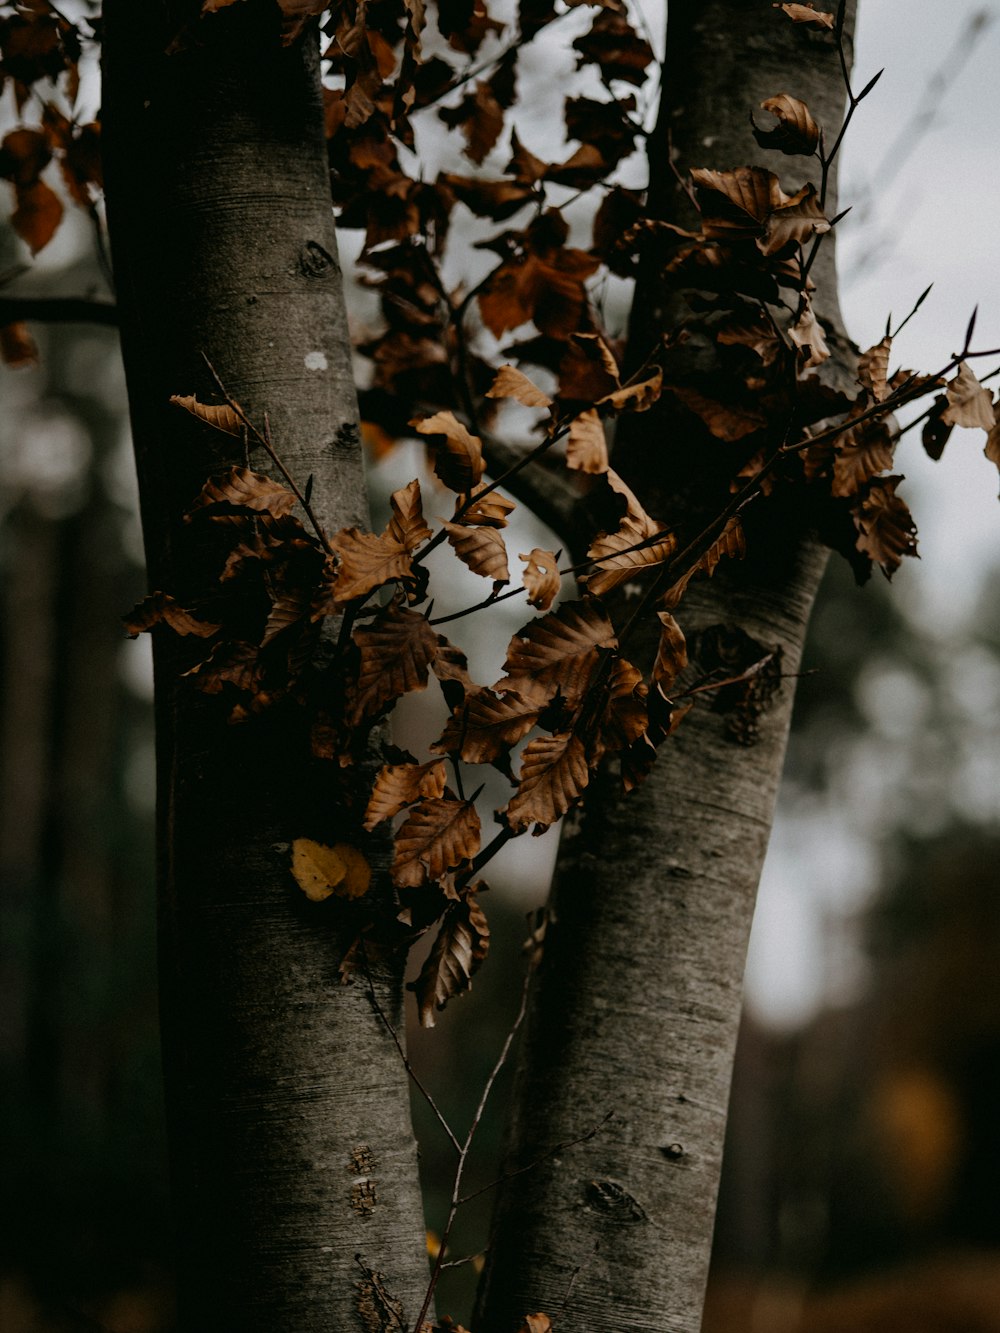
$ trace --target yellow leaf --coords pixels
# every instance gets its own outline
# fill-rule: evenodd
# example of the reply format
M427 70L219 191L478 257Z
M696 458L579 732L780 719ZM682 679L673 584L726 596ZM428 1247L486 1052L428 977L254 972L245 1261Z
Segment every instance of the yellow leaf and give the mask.
M332 847L307 838L297 838L292 845L292 874L299 886L311 901L320 902L335 894L340 897L355 899L364 895L370 887L371 869L363 854L350 844L339 843Z

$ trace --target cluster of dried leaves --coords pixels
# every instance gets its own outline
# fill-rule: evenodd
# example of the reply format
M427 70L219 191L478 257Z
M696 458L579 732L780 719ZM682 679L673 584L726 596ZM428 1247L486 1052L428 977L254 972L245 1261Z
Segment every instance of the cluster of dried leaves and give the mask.
M509 129L521 53L580 0L520 0L514 34L479 0L439 0L431 22L420 0L347 0L329 12L316 0L275 0L284 42L321 17L333 194L342 226L365 232L361 261L379 298L383 326L361 346L373 370L361 400L368 437L384 447L415 433L426 441L437 479L455 497L447 520L429 522L417 480L394 493L386 531L323 532L302 489L283 470L269 436L232 401L174 400L206 425L271 458L284 484L244 463L211 475L186 518L221 538L225 555L210 592L187 606L157 590L128 619L131 633L164 626L190 643L190 683L225 700L235 722L277 705L308 710L314 758L356 773L375 729L402 696L438 680L447 714L426 758L390 751L362 805L355 798L334 846L298 839L292 873L308 897L351 905L362 937L374 920L367 845L381 826L394 826L393 914L409 939L436 923L439 933L416 987L422 1022L468 986L489 945L480 869L507 838L548 828L580 801L599 764L613 761L627 790L637 785L698 694L710 692L732 710L734 735L747 740L781 673L779 652L718 630L689 645L675 616L691 578L745 552L744 509L786 497L865 577L875 563L889 576L916 548L914 523L898 491L892 409L928 391L938 392L924 424L924 446L938 458L953 425L985 428L988 456L1000 463L1000 428L991 395L967 366L970 336L942 379L892 368L892 332L863 354L850 392L824 378L829 331L816 313L812 268L818 246L837 221L826 216L825 183L833 154L806 103L782 91L761 104L770 124L752 128L759 145L787 159L817 157L823 184L786 187L770 169L691 170L686 184L697 225L687 229L649 216L644 193L618 184L616 172L646 135L639 101L654 55L621 0L587 0L594 17L573 43L578 65L595 73L602 95L565 98L566 153L546 161ZM0 4L0 78L11 81L24 122L0 144L0 172L16 190L15 229L37 251L57 227L63 203L42 174L54 159L70 197L90 207L100 186L96 125L73 120L82 33L44 0ZM569 567L550 549L519 553L518 581L503 534L514 504L487 475L490 429L506 401L536 414L534 458L556 459L611 519L592 535L584 563ZM649 512L609 465L605 421L665 399L683 432L706 447L710 521L688 532ZM511 639L501 678L486 686L471 680L463 651L442 634L430 608L427 555L444 544L485 583L479 609L520 591L536 612ZM687 313L651 347L637 372L623 379L619 347L592 300L595 282L604 274L652 275ZM434 110L460 136L475 173L424 178L412 154L415 116ZM472 290L450 289L442 270L452 220L460 210L497 229L477 243L496 262ZM621 585L639 585L638 610L660 619L659 652L645 673L625 653L634 618L615 626ZM487 764L507 775L513 790L485 847L467 767ZM590 246L574 245L563 209L569 191L595 199ZM778 4L778 17L842 37L838 18L809 5ZM221 24L244 0L204 0L200 24ZM581 598L557 604L563 579L577 576ZM198 21L177 35L172 51L201 40ZM692 367L691 344L709 349ZM24 342L8 328L5 347Z

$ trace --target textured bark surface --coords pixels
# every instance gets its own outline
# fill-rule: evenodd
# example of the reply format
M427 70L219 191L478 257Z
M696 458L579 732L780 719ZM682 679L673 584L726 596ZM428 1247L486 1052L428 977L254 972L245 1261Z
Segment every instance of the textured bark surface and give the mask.
M329 781L308 759L300 724L285 711L238 728L226 725L227 708L178 681L178 647L156 643L163 1026L184 1333L379 1330L413 1318L428 1280L405 1071L361 984L339 986L336 967L345 947L334 911L311 908L289 877L289 843L299 835L336 841L337 816ZM206 588L208 555L181 517L210 472L240 453L167 401L172 392L218 401L202 353L256 421L268 412L276 445L294 478L315 477L314 505L329 531L366 518L354 399L322 133L315 34L287 50L279 46L275 5L235 5L193 27L171 55L165 48L199 4L177 7L116 0L106 6L105 86L108 204L151 584L183 596ZM375 978L384 1010L399 1019L402 985L397 970L382 968Z
M480 1297L477 1333L512 1333L526 1310L543 1310L578 1333L694 1333L699 1327L708 1266L746 949L756 889L770 829L790 718L794 682L787 679L752 748L734 744L720 715L699 706L664 745L651 776L637 794L623 800L609 780L592 789L584 809L564 834L553 897L554 914L520 1061L508 1168L521 1167L541 1156L548 1146L586 1133L611 1115L601 1132L514 1180L500 1193L494 1242ZM761 154L748 132L747 111L778 91L804 98L832 136L843 110L841 75L831 38L787 22L760 0L670 0L664 92L658 128L650 143L652 209L661 216L691 226L691 210L664 164L671 144L681 169L764 164L797 187L809 176L808 161ZM826 554L788 521L780 532L753 531L749 561L692 587L677 615L687 636L714 624L734 625L784 653L783 670L794 673ZM672 420L667 410L638 419L616 447L615 462L651 512L670 521L690 519L698 465L682 456L691 427ZM675 316L651 273L639 282L630 336L638 361ZM825 259L823 315L838 324L831 255ZM628 655L648 662L656 643L648 633L646 643L628 645ZM834 340L846 364L846 338Z

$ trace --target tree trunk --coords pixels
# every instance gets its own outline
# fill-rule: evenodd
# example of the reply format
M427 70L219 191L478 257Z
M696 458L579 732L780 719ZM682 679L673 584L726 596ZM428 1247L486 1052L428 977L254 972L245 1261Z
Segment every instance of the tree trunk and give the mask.
M599 1132L512 1179L500 1192L492 1247L480 1294L477 1333L511 1333L526 1310L541 1310L580 1333L695 1333L701 1322L749 927L773 814L791 712L794 681L786 678L753 746L735 745L720 714L698 706L663 745L652 774L637 794L623 799L613 779L603 777L564 833L552 901L553 917L532 1002L515 1092L508 1171L540 1159L550 1146L586 1134L611 1115ZM794 25L760 0L671 0L659 125L650 142L650 212L686 226L693 225L690 207L666 166L671 145L680 169L764 164L797 187L808 175L808 160L764 157L751 140L746 117L765 97L783 92L805 99L831 139L843 113L843 87L832 34ZM748 560L692 586L677 614L687 637L716 624L737 626L767 647L781 646L785 674L795 673L826 554L809 536L766 533L750 533ZM682 525L693 518L690 480L702 463L684 458L691 417L678 430L666 403L655 420L635 417L616 445L614 463L652 514ZM629 341L636 362L677 315L652 272L638 282ZM840 327L828 241L820 309L831 323L841 376L849 354ZM648 626L643 644L629 643L627 655L648 666L657 638Z
M162 1024L179 1261L180 1325L185 1333L380 1330L413 1318L427 1283L423 1228L405 1073L393 1044L370 1007L365 981L339 986L337 965L349 941L334 915L307 903L289 876L289 845L298 835L336 841L337 813L331 779L309 756L302 723L290 708L239 727L227 725L225 701L198 694L181 678L183 642L157 630L156 657ZM256 422L268 413L277 449L299 484L315 476L315 507L328 531L366 519L354 393L323 142L316 31L286 49L279 42L277 6L253 1L195 21L201 3L168 5L108 0L104 57L107 196L151 585L183 598L212 586L211 552L181 517L212 470L244 459L167 401L174 392L219 401L202 353ZM401 975L396 963L379 967L373 980L383 1009L401 1027Z

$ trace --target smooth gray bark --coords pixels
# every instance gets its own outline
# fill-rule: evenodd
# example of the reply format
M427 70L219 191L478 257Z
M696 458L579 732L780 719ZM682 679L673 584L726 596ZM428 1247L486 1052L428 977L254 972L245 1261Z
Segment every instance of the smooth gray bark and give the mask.
M526 1310L541 1310L575 1333L695 1333L701 1323L748 934L786 745L794 682L787 679L752 748L735 745L720 714L698 707L663 746L652 774L638 794L623 799L610 778L601 779L564 834L552 901L554 917L533 998L515 1093L508 1168L520 1168L542 1156L548 1146L586 1133L612 1114L600 1132L513 1180L501 1191L491 1252L480 1296L476 1333L512 1333ZM791 24L760 0L670 0L663 98L657 132L650 140L651 212L690 227L693 217L665 164L671 144L680 169L765 164L796 189L814 164L760 152L750 136L746 115L766 97L783 91L806 100L832 139L843 113L843 86L832 36ZM788 523L782 533L754 532L748 561L691 587L677 616L688 637L712 624L736 625L767 646L781 646L785 673L794 673L827 553ZM669 521L690 520L698 466L683 456L691 422L677 426L667 405L655 420L640 416L618 442L614 462L652 513ZM633 360L640 360L677 313L648 272L637 286L631 333ZM822 313L839 327L831 254L824 259ZM630 642L627 655L648 665L657 637L649 626L643 643ZM836 356L847 365L847 343L836 337Z
M332 843L338 836L337 791L323 765L309 759L304 727L293 710L230 727L225 703L194 691L177 676L184 648L159 631L156 644L163 1029L183 1333L339 1333L380 1330L415 1316L428 1279L405 1070L371 1007L363 981L338 985L337 965L349 941L333 911L309 905L289 877L289 843L300 835ZM202 355L208 355L228 389L258 423L268 412L276 446L299 485L315 476L314 505L329 532L367 518L354 397L322 131L315 31L288 50L279 45L276 6L252 0L194 24L170 55L167 44L200 7L108 0L104 54L107 196L151 585L183 598L211 587L216 553L181 518L211 471L240 459L240 450L167 403L173 392L219 401ZM401 975L396 962L378 967L375 980L385 1012L401 1023Z

